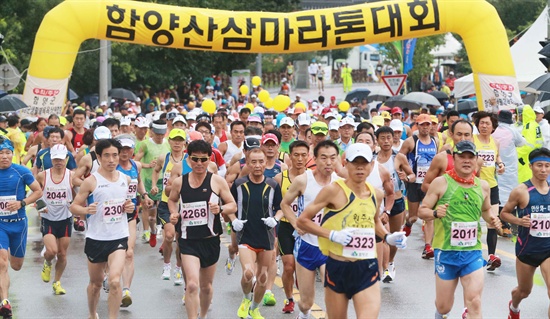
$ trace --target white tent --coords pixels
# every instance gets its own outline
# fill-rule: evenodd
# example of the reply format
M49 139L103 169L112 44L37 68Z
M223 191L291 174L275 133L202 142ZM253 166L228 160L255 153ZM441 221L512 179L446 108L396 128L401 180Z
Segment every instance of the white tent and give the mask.
M519 40L510 48L518 83L521 90L525 89L528 84L538 77L542 75L547 71L543 64L539 60L540 56L538 53L542 48L539 43L547 37L547 30L548 8L545 8L541 14L537 19ZM473 74L468 75L460 78L455 81L454 93L456 97L460 97L475 94L475 90L473 80ZM498 51L493 54L498 54Z

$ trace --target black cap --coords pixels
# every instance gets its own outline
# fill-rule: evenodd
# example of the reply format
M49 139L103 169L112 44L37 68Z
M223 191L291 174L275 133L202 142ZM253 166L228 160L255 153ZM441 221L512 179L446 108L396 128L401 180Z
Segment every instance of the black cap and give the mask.
M178 114L179 113L172 112L168 112L167 115L166 119L168 120L172 120L176 118Z
M25 126L31 124L32 122L28 119L24 118L26 119L22 119L20 122L21 126Z
M500 122L508 124L513 124L512 113L508 110L501 110L498 114L498 122Z
M249 137L245 139L244 146L244 150L248 151L253 149L256 148L260 148L260 140L256 138L252 137Z
M474 143L470 141L463 140L456 144L454 148L453 153L458 154L462 154L466 152L469 152L473 154L473 155L477 155L476 147Z
M4 122L8 120L7 119L5 116L0 116L0 122Z

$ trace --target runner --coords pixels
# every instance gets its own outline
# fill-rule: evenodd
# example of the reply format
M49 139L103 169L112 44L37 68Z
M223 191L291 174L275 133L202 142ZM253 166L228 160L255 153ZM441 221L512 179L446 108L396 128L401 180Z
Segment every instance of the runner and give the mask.
M164 190L170 178L171 172L174 165L182 162L186 145L186 134L184 130L178 129L172 129L169 134L169 140L170 150L167 154L162 154L155 160L156 164L153 170L152 177L152 181L153 185L150 192L152 196L161 193L161 199L157 207L158 214L157 221L161 226L163 230L163 235L162 252L164 263L161 278L164 280L170 280L171 274L171 257L173 249L172 245L176 235L174 226L170 222L170 212L168 208L168 194ZM180 262L177 262L174 274L174 285L178 286L183 285L183 275ZM161 187L157 187L160 172L162 176Z
M182 263L186 279L186 300L185 304L188 318L196 318L200 310L201 318L206 318L213 294L212 285L220 252L220 236L223 231L218 213L233 214L236 210L236 204L231 195L229 188L222 177L214 175L207 170L212 152L211 146L205 141L198 140L190 143L187 150L192 171L173 182L168 203L171 225L177 225L182 234L178 241L181 254ZM181 202L181 209L177 206Z
M406 248L406 238L404 232L388 234L378 216L379 205L383 197L382 191L375 189L365 181L372 170L373 155L369 145L358 143L348 147L346 151L346 167L350 177L345 180L339 180L323 188L312 203L307 206L298 219L297 227L304 232L319 236L319 247L322 253L327 256L325 279L325 301L328 318L347 318L348 301L352 298L357 318L378 318L381 300L380 291L378 265L375 246L375 235L400 248ZM320 226L312 220L324 208Z
M12 311L10 303L8 299L8 291L10 283L8 268L8 263L14 271L19 271L22 267L26 250L28 222L26 216L26 211L25 206L33 203L37 200L42 197L42 190L39 183L35 179L29 169L23 166L12 163L14 147L11 141L0 135L0 254L0 297L1 301L0 314L5 318L12 318ZM32 190L32 194L25 198L26 194L25 187L27 186Z
M503 221L518 225L518 237L516 243L516 272L518 285L511 292L512 298L509 303L509 312L508 319L520 319L520 313L519 304L530 295L533 285L533 280L536 269L540 268L547 290L550 290L550 258L550 229L549 225L550 215L550 188L547 180L550 174L550 151L546 148L534 149L529 155L530 167L533 176L527 181L514 188L501 212L501 217ZM515 213L516 208L518 213L516 218Z
M127 134L117 135L116 140L120 142L122 149L119 155L119 163L116 169L131 178L127 195L127 199L130 199L135 206L135 210L127 215L129 230L128 245L124 267L122 274L122 298L121 307L127 307L131 305L132 301L130 289L134 274L134 251L136 239L137 225L139 220L137 211L138 205L137 194L140 193L145 207L150 207L154 204L146 192L141 177L141 163L135 161L130 158L133 156L135 145L135 136Z
M84 144L82 140L86 129L84 126L86 119L86 111L82 109L75 109L72 114L73 118L73 126L71 129L64 132L64 143L69 151L75 155Z
M117 318L121 303L122 293L120 279L124 267L129 233L128 221L126 215L134 212L135 207L131 200L127 199L127 195L131 181L130 177L116 170L119 160L119 154L122 148L121 144L113 139L102 139L96 145L96 151L100 165L99 169L84 181L70 208L70 212L83 217L88 215L88 229L86 233L85 253L88 259L88 269L90 280L87 290L88 299L89 319L98 318L97 311L97 306L104 276L104 270L108 263L109 269L109 289L108 306L109 318Z
M326 186L338 179L334 171L338 158L339 148L331 141L324 141L317 144L313 151L316 164L316 171L308 170L296 177L288 189L282 188L284 193L281 207L285 216L298 234L294 248L296 260L296 276L300 294L300 299L298 303L299 311L298 319L308 319L315 299L316 268L319 268L321 276L324 279L325 271L325 265L327 257L323 255L319 249L317 236L305 233L296 226L297 218L308 205L313 202L318 193ZM319 224L322 214L320 210L314 218L315 223ZM294 302L287 294L288 304L294 308ZM307 153L307 148L304 144L302 152ZM279 241L281 238L281 231L279 231ZM294 158L294 152L292 152L291 158ZM294 211L295 204L298 209Z
M463 288L465 305L467 309L468 317L481 318L481 297L483 288L484 276L482 269L486 263L483 258L479 233L481 232L480 217L496 228L500 228L500 222L497 216L492 214L490 202L490 190L487 182L475 177L474 173L476 165L477 155L475 144L470 141L461 141L455 145L453 152L454 168L447 171L445 175L436 178L430 185L419 211L419 215L422 219L435 221L435 233L433 244L435 250L436 298L436 319L446 318L451 310L454 302L454 295L459 278Z
M293 299L293 295L295 264L293 252L295 245L295 238L294 234L296 219L298 212L298 201L295 196L284 208L282 203L281 208L285 213L285 208L289 208L292 213L287 213L280 221L277 237L279 253L283 263L283 272L281 277L286 298L283 313L293 313L295 304ZM302 175L306 170L305 164L309 151L309 147L307 143L303 141L297 140L289 145L291 168L284 171L274 177L275 181L280 185L283 199L293 183L291 182L297 177ZM293 220L286 218L286 215L290 215L294 216Z
M45 258L41 275L44 282L50 282L52 265L52 260L57 258L53 288L54 294L59 295L66 294L66 290L61 286L60 280L67 263L67 251L70 243L70 239L72 231L72 215L68 208L75 195L72 185L72 172L66 168L66 161L68 154L67 148L62 144L57 144L50 149L51 158L53 163L53 167L38 174L36 178L43 190L43 196L42 198L46 205L46 210L41 215L41 229L44 245L46 249L44 256Z
M232 157L243 149L244 131L246 126L244 122L240 121L233 121L230 126L230 137L227 141L223 142L218 146L218 150L222 153L223 157L229 168Z
M412 182L408 178L406 186L409 214L403 229L408 236L411 232L412 226L417 221L418 215L418 208L425 194L421 189L421 186L432 161L437 153L438 145L436 140L428 134L432 125L430 116L426 114L421 114L416 120L418 127L418 135L414 135L406 139L402 146L400 153L406 155L416 177L416 181ZM421 258L428 259L433 258L434 254L431 244L433 233L433 220L425 221L424 229L425 245Z
M280 186L272 179L264 176L266 157L261 149L255 148L247 155L246 164L252 168L251 173L245 177L237 179L231 188L231 192L238 205L238 213L229 215L232 224L233 230L237 232L237 242L239 246L239 253L243 273L241 283L244 297L237 313L241 319L250 316L254 319L264 318L260 315L259 307L265 292L268 279L268 270L272 262L275 242L275 228L283 214L280 210L280 203L282 198ZM257 280L252 296L253 279L255 275Z

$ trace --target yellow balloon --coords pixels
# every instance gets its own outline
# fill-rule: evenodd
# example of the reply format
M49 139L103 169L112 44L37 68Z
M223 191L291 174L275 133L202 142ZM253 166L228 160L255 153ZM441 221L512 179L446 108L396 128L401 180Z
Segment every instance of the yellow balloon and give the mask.
M273 100L270 96L269 99L264 102L265 107L269 109L273 107Z
M258 95L259 100L264 103L269 99L270 99L270 95L268 91L267 90L263 90L259 92Z
M343 101L338 105L338 109L342 112L346 112L350 109L350 105L347 101Z
M202 110L210 114L214 114L216 110L216 106L215 102L211 99L205 99L202 103Z
M248 103L244 106L247 108L252 112L254 112L254 108L255 108L253 104L252 103Z
M257 86L261 85L261 78L259 76L255 76L252 78L252 82L253 86Z
M249 89L247 85L242 85L241 87L240 85L239 92L243 95L247 95L249 93Z
M290 104L290 98L286 97L288 96L281 95L277 95L273 100L273 106L276 111L281 112L285 111L288 107Z
M306 111L307 109L304 103L303 102L299 102L295 104L295 109L299 109L298 108L303 110Z

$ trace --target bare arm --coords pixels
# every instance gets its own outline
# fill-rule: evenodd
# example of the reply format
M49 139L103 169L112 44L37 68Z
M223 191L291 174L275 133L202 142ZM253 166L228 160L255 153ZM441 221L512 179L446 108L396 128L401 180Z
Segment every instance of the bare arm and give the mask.
M237 210L237 206L235 201L230 191L229 187L223 178L219 176L212 176L212 180L215 184L215 188L218 192L219 196L222 201L223 205L221 207L224 213L230 214L234 214Z
M310 233L316 235L320 237L329 238L331 231L320 226L315 223L312 219L319 211L332 204L332 199L338 197L343 190L339 186L332 184L323 188L317 196L314 201L307 206L297 220L297 227L306 233Z
M382 198L385 199L385 205L384 209L390 212L394 204L395 199L394 186L390 176L389 172L383 165L379 165L380 176L383 182L383 186L385 195L386 196Z
M89 172L91 168L92 164L92 159L90 154L86 154L81 160L74 173L72 180L73 185L77 187L82 185L83 181L84 181L85 177Z
M180 178L175 180L174 181L172 185L172 190L174 191L171 191L168 199L168 206L170 213L170 222L175 225L177 222L179 218L179 209L178 211L179 206L180 194L182 183L182 179Z
M447 188L447 183L444 177L436 177L430 185L426 194L419 209L418 216L424 220L435 220L434 211L437 203L443 195ZM448 203L437 206L438 211L437 218L441 218L445 216Z
M31 158L34 158L36 155L38 147L35 145L31 147L30 148L29 150L22 160L22 165L25 166L26 166Z
M152 181L151 194L153 195L157 194L159 190L157 186L159 176L159 172L163 169L162 168L166 154L164 154L159 156L156 160L157 161L152 161L151 165L152 164L155 163L154 170L153 168L152 175Z
M97 183L94 176L90 176L81 184L80 189L69 209L74 215L84 216L88 214L95 214L97 207L97 203L93 203L87 206L86 202L88 197L95 188Z
M503 221L511 223L525 227L530 227L531 224L530 219L530 215L523 216L522 218L517 217L512 213L516 208L516 207L521 209L527 207L529 200L529 196L527 188L524 184L520 184L520 185L513 189L509 197L508 201L503 208L500 214L500 216Z
M430 165L423 182L421 188L422 191L425 192L428 190L429 186L435 178L439 177L443 174L446 167L447 163L446 164L447 157L446 153L441 152L436 155Z
M296 198L302 194L305 190L307 179L306 174L301 174L295 178L283 197L281 204L281 209L285 217L298 232L300 232L299 228L297 225L297 218L296 213L292 208L292 204Z
M140 148L134 158L135 161L140 161L141 163L141 160L144 156L146 152L147 148L145 144L146 143L142 143ZM147 163L142 163L144 169L145 168L150 168Z

